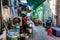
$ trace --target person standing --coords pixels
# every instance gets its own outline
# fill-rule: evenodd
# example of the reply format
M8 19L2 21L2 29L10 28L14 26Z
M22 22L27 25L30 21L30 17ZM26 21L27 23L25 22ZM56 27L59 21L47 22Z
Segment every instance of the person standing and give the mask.
M22 19L23 31L26 32L27 22L28 22L27 18L25 14L23 14L22 17Z
M28 8L26 8L27 16L27 18L30 22L31 18L31 10Z

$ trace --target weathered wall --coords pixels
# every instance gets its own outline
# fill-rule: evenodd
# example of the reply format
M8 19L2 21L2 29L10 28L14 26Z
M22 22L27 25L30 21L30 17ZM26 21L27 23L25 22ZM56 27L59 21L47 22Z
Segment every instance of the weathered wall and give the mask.
M60 26L60 0L56 0L56 12L57 16L56 21L56 26Z

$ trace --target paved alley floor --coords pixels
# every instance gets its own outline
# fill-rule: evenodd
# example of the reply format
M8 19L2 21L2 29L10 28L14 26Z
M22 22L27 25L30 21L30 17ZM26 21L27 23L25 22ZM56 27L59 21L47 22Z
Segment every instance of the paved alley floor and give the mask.
M53 37L48 36L46 31L44 30L46 29L41 26L33 26L33 36L32 40L60 40L60 37L59 37L51 36Z

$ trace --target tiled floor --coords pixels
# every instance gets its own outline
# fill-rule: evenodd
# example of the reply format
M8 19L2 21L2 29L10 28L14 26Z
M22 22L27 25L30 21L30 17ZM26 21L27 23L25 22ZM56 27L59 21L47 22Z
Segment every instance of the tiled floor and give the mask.
M41 26L34 26L33 29L33 39L31 40L60 40L60 37L59 37L51 36L53 37L48 36L46 31L44 30L46 29Z

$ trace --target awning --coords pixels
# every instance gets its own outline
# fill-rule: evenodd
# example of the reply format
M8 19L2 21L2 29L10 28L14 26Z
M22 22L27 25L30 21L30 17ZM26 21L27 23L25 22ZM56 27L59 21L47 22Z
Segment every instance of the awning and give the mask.
M35 9L45 1L46 0L27 0L27 3L34 9Z

